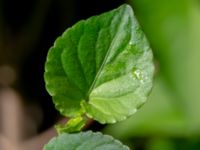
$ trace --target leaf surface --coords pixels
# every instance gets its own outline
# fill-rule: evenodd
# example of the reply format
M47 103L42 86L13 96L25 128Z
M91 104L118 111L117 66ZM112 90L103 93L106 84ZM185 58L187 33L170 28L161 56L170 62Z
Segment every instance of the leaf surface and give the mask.
M52 139L49 143L45 145L43 150L129 150L129 148L128 147L123 145L118 141L114 139L110 136L101 134L102 133L94 133L90 131L86 132L84 132L73 134L64 133L57 137Z
M148 42L137 21L130 6L125 4L111 11L79 22L72 27L65 31L63 35L56 40L54 45L50 50L45 67L45 79L47 89L52 96L57 109L64 115L70 117L75 117L84 114L102 123L112 123L122 120L136 112L137 108L141 106L146 100L148 94L152 86L153 71L154 69L152 61L152 52L149 46Z

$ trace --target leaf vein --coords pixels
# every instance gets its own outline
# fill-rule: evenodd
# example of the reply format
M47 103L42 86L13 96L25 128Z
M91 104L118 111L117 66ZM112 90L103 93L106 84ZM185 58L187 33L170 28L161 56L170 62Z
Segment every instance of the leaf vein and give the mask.
M91 85L87 94L88 95L89 95L95 86L96 82L100 75L100 74L104 67L106 63L106 62L111 50L112 50L113 45L115 42L116 38L119 33L119 28L120 30L121 23L120 23L117 28L117 33L116 31L115 35L112 40L106 54L101 66L100 67L100 68L95 77L94 80ZM124 10L122 15L125 15L125 11ZM123 18L122 16L121 18Z

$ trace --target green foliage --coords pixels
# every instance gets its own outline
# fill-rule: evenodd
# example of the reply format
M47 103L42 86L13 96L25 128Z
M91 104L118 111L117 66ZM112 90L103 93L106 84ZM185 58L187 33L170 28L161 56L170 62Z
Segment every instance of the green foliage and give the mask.
M67 134L67 132L79 132L87 121L87 117L94 119L102 123L114 123L125 119L134 113L145 101L151 89L154 69L152 52L149 46L148 42L137 21L134 16L132 9L129 5L123 5L118 8L106 13L83 20L77 23L72 27L66 30L61 37L56 40L54 46L50 48L45 66L45 77L46 87L49 93L53 98L56 107L64 116L72 118L64 125L56 125L57 130L60 135L49 142L44 148L44 150L72 150L76 149L95 150L128 150L128 148L109 136L105 136L100 133L86 132L87 133Z
M85 115L102 123L114 123L122 120L136 112L137 108L141 106L146 100L148 94L152 86L153 71L154 69L152 61L152 53L148 43L134 16L131 6L123 5L118 8L98 16L95 16L77 23L72 27L66 30L61 37L56 40L54 45L49 51L45 67L45 76L46 88L52 97L56 107L64 116L71 117L75 117Z
M73 118L68 121L65 125L61 125L59 124L55 126L56 129L58 133L59 134L67 132L69 133L72 132L77 132L81 130L85 125L87 120L84 118L80 116L79 117Z
M129 150L129 148L125 146L122 145L119 141L115 140L110 136L101 134L100 132L96 133L95 133L91 131L86 131L88 132L84 132L73 134L64 133L57 137L52 139L48 144L44 146L44 150L85 150Z

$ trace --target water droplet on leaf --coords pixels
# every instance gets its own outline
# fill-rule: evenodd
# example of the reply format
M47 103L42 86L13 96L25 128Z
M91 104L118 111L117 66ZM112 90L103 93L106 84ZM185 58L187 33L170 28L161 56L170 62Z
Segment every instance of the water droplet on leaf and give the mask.
M144 82L144 75L142 71L142 70L135 68L133 68L132 71L133 77L142 82L143 84Z

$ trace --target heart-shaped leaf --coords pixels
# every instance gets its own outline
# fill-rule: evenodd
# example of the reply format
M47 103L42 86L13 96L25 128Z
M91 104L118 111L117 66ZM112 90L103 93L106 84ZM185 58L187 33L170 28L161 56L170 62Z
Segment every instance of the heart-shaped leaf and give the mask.
M66 30L61 37L56 40L54 45L49 51L45 67L45 76L46 88L52 97L57 109L64 115L70 117L76 117L84 114L102 123L112 123L122 120L136 112L137 108L141 106L146 100L148 94L152 86L153 71L154 69L152 61L152 52L149 46L148 42L137 21L130 6L125 4L109 12L78 22L72 27Z
M123 145L118 141L114 139L110 136L101 134L102 133L94 133L90 131L86 132L83 132L74 134L70 134L66 133L62 134L57 137L52 139L49 143L45 145L43 150L84 150L129 150L129 148L128 147Z

